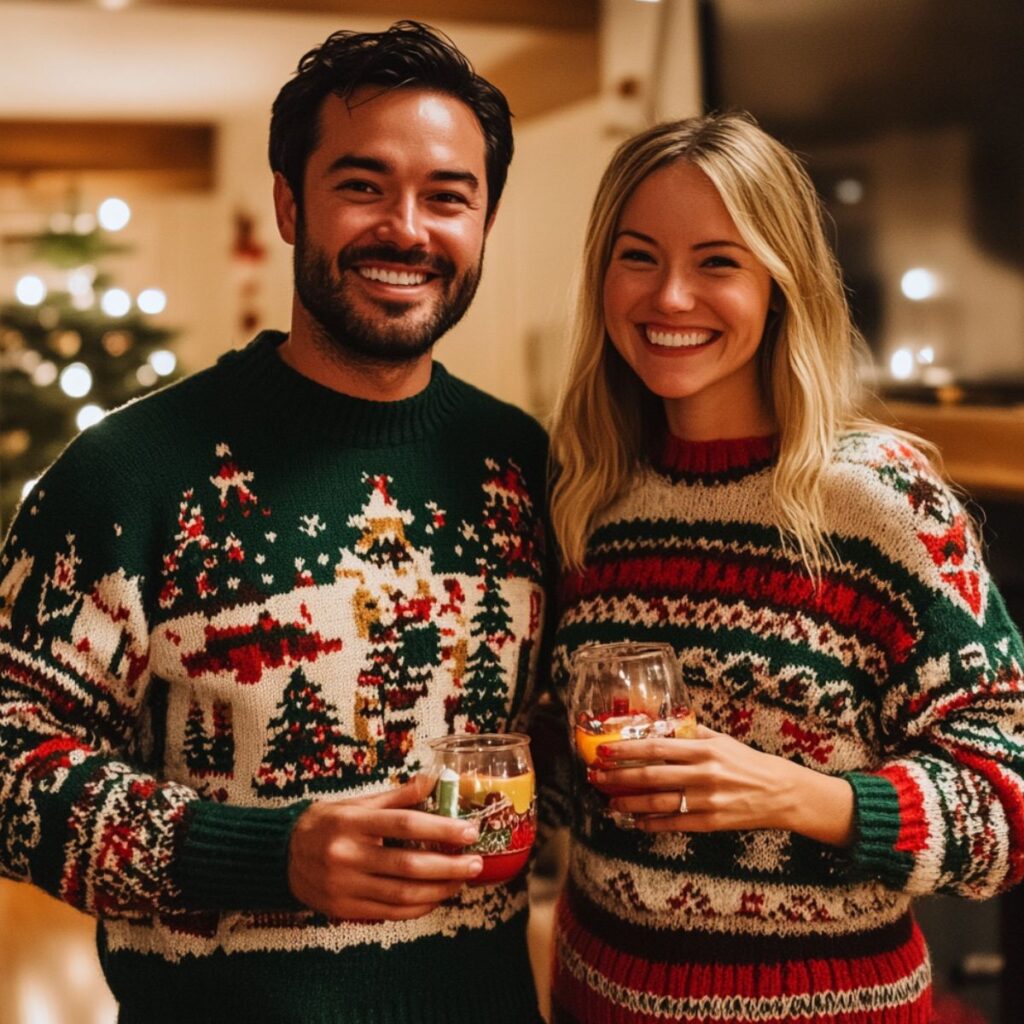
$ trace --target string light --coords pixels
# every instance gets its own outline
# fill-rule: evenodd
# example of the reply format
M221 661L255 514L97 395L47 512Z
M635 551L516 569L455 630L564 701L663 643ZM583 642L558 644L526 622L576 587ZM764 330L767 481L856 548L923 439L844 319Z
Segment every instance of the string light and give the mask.
M98 404L90 403L81 407L76 417L76 424L79 430L84 430L93 425L99 422L105 417L106 413Z
M70 272L67 279L67 288L72 297L92 293L92 285L96 275L95 267L83 266Z
M155 288L148 288L138 294L137 301L138 308L143 312L147 314L159 314L166 308L167 300L165 293L161 289Z
M106 230L113 232L123 229L129 222L131 218L131 209L125 201L117 197L109 197L100 204L97 212L100 225Z
M21 277L17 282L15 288L15 294L18 301L27 306L39 306L47 296L47 288L42 279L35 275L28 274Z
M855 178L844 178L837 182L835 186L835 196L838 201L845 205L855 205L861 202L864 196L864 184Z
M100 305L104 313L111 317L121 317L128 313L131 307L131 297L124 289L116 288L111 288L103 294Z
M76 362L70 364L61 371L59 381L61 389L71 398L83 398L92 388L92 374L88 367L82 362Z
M898 380L907 380L913 375L914 369L914 356L912 351L908 348L904 347L896 350L890 358L890 371L893 377Z
M52 384L57 380L58 374L58 369L55 363L49 360L44 360L37 364L31 373L31 378L34 384L41 387L45 387Z
M174 372L176 365L176 358L173 352L166 350L156 350L151 353L148 359L149 364L157 375L162 376L167 376Z
M936 295L939 283L937 275L932 271L919 267L910 269L903 274L900 284L902 293L909 299L913 301L923 301Z

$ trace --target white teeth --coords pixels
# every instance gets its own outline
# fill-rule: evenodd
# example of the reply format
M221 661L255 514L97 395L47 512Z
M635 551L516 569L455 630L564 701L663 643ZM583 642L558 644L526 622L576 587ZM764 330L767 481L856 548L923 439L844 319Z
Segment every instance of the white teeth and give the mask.
M658 330L648 327L645 330L647 340L654 345L673 348L695 347L710 341L714 332L706 330L674 332Z
M367 279L391 285L417 285L425 283L427 279L427 274L413 272L400 272L371 267L357 267L359 274Z

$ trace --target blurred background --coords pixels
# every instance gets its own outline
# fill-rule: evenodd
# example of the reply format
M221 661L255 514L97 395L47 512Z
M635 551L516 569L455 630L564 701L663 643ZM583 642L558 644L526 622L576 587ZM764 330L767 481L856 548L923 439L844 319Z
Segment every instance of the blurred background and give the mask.
M878 414L933 439L985 525L990 565L1019 624L1024 622L1024 120L1024 5L1015 0L37 0L0 1L0 513L5 529L21 493L73 435L128 399L208 364L264 327L288 327L292 251L277 239L265 147L270 104L302 54L339 27L378 31L402 16L422 19L449 33L483 74L506 91L516 118L516 152L476 300L467 318L439 345L438 356L454 373L542 417L549 413L565 361L573 284L589 205L599 175L617 142L655 121L713 109L744 108L804 157L828 210L857 320L871 347ZM111 1024L117 1014L97 970L92 922L23 885L0 881L0 1024ZM936 965L939 1021L1003 1024L1024 1020L1024 954L1015 936L1024 898L1014 894L981 904L935 899L919 906ZM543 985L557 857L536 881L534 959Z

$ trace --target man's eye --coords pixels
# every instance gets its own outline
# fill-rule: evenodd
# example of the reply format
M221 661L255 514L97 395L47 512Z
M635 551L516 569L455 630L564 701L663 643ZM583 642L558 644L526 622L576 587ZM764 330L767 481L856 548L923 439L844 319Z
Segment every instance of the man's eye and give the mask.
M468 205L468 200L464 195L452 192L442 192L434 195L433 200L446 204L455 204Z
M338 184L337 189L340 190L365 194L375 194L379 191L375 185L368 181L355 179L357 180L347 180Z

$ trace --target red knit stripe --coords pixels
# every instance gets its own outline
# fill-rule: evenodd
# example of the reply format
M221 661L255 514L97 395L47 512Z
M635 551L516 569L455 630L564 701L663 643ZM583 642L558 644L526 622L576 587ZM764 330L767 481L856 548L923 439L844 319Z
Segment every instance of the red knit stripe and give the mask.
M575 1020L589 1024L664 1024L667 1018L662 1015L655 1016L633 1011L609 1001L574 977L557 961L553 978L553 1001L555 1006L563 1008ZM875 1008L836 1014L794 1017L790 1016L766 1016L746 1019L749 1024L927 1024L931 1019L931 993L928 989L911 1003L879 1010ZM736 1024L732 1019L687 1015L670 1018L680 1024ZM738 990L757 968L748 966L735 967ZM816 991L825 991L828 984L821 984Z
M881 645L895 665L904 662L918 640L917 632L894 613L891 605L834 575L823 577L821 591L816 593L813 582L802 572L783 566L771 558L743 559L710 553L681 555L665 554L623 557L613 562L593 564L583 572L567 576L564 582L564 599L568 604L594 595L627 592L641 598L649 594L661 597L684 593L688 596L707 595L737 598L823 616L839 626Z
M1007 875L1000 888L1007 889L1021 881L1024 876L1024 793L1020 790L1021 781L1019 776L1008 777L1002 765L962 746L953 748L953 752L959 761L986 779L995 791L1001 803L1010 829L1009 846L1009 867Z
M899 808L900 826L894 849L901 852L909 852L916 855L928 848L929 828L924 805L924 795L919 785L905 766L897 764L882 769L879 773L890 781L896 790Z
M704 441L687 441L668 434L656 461L660 468L681 473L709 474L722 473L768 462L777 453L778 435Z
M558 940L609 981L637 991L680 998L692 998L740 996L760 999L811 993L840 992L895 983L913 973L927 958L923 937L915 924L909 940L899 949L874 956L853 958L822 958L767 964L692 963L668 964L647 961L621 953L590 933L576 921L565 899L559 905L557 928ZM595 1024L639 1024L652 1019L614 1004L574 976L556 956L554 983L557 1000L580 1020ZM834 1015L831 1019L844 1024L927 1020L925 1005L931 1001L926 994L907 1006L887 1011L856 1012Z

